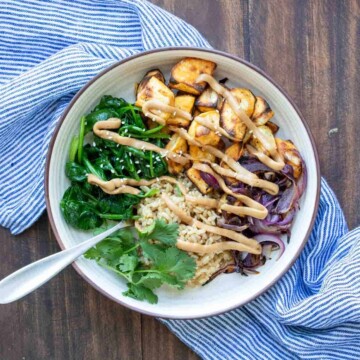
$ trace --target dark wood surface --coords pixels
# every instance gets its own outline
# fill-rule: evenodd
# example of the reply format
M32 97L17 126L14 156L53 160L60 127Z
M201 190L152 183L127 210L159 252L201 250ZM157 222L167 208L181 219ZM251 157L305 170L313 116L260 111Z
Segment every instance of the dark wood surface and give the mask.
M360 153L359 149L360 127L360 80L358 75L360 54L360 1L338 0L152 0L158 5L181 17L199 29L215 48L240 56L260 67L278 82L296 102L312 129L319 152L322 173L334 190L343 207L350 229L360 223L359 203L360 197ZM198 357L155 319L137 314L105 298L84 281L71 266L49 283L23 300L0 307L0 359L6 360L79 359L143 359L147 360L168 359L184 360ZM0 229L1 249L0 278L29 263L60 250L48 225L46 214L39 221L26 232L17 237L11 236L7 230Z

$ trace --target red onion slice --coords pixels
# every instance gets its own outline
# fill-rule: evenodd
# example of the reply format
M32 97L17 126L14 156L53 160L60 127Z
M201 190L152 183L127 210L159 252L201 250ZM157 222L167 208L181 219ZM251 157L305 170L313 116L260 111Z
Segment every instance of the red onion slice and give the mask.
M201 171L200 170L200 175L203 180L210 186L217 190L221 187L220 186L218 182L214 176L208 173Z
M265 245L277 244L279 247L279 254L277 259L275 260L278 261L283 254L285 250L285 245L281 238L272 234L261 234L253 237L256 241L257 240L260 244Z
M237 232L241 232L248 228L248 225L243 225L241 226L233 224L225 223L225 220L222 218L221 218L217 220L217 226L218 226L225 229L232 230Z

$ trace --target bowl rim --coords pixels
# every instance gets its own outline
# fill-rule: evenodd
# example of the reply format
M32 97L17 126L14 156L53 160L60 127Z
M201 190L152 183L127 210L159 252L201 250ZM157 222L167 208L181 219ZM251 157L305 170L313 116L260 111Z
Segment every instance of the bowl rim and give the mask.
M50 163L54 145L63 122L78 99L92 84L105 74L118 66L137 58L146 56L154 53L170 51L184 51L184 50L209 53L219 55L236 61L252 69L261 75L269 81L284 95L286 99L295 110L304 126L311 143L315 159L317 184L315 204L310 224L302 242L296 252L292 260L270 284L258 291L249 299L245 301L241 301L236 305L230 306L221 310L210 311L205 315L194 316L186 317L173 315L161 318L166 319L188 319L205 318L221 314L245 305L264 293L282 278L295 263L307 242L314 225L319 205L320 197L320 182L321 180L319 159L315 141L310 128L297 106L285 90L261 69L247 61L234 55L221 51L207 48L189 47L164 47L138 53L116 62L102 71L86 83L75 95L62 114L52 135L46 158L45 173L45 198L48 217L51 228L62 251L66 248L58 233L51 209L50 205L49 190L49 177ZM72 265L79 275L89 283L94 288L102 294L125 307L143 314L155 317L159 316L156 312L144 310L132 305L127 304L120 299L114 297L98 286L85 274L74 261Z

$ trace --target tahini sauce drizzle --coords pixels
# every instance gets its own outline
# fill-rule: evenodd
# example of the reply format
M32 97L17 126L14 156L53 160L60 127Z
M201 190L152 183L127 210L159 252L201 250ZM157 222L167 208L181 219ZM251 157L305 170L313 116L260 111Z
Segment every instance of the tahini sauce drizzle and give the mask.
M190 161L187 158L178 154L161 148L153 144L143 141L128 137L123 137L116 133L110 130L118 129L121 125L121 120L116 118L111 118L104 121L97 121L93 127L93 131L97 136L106 140L112 141L120 145L130 146L145 151L143 150L153 151L160 154L164 157L166 157L177 163L186 164Z
M203 253L216 252L221 252L225 250L235 250L248 252L254 254L260 254L262 250L261 246L255 239L250 239L243 235L234 231L221 228L205 224L195 219L188 215L182 210L166 195L162 195L162 199L173 213L179 217L182 222L190 226L194 226L200 229L234 240L234 242L222 242L217 244L205 245L196 244L179 240L177 242L177 247L186 251Z
M254 136L261 142L264 147L270 154L274 160L265 155L259 160L272 169L278 171L282 169L286 165L277 150L266 137L257 127L242 109L240 108L237 100L231 92L225 88L220 84L211 76L207 74L201 74L196 80L196 82L207 82L213 90L225 98L228 102L232 109L240 119L240 120L244 122L248 129L253 132L253 136Z
M256 254L261 253L261 247L255 240L249 239L243 235L229 230L205 224L193 219L176 206L169 198L163 195L163 199L168 206L183 222L240 242L236 243L229 241L208 245L193 244L179 240L177 246L181 249L188 251L201 253L220 252L226 250L232 250L245 251ZM243 110L238 107L238 103L234 96L211 76L206 74L201 74L196 81L205 81L219 94L224 97L237 115L253 133L275 160L274 160L250 146L247 147L249 152L256 156L262 162L270 168L279 171L284 167L284 163L277 150L259 130ZM238 163L216 148L208 145L204 146L193 138L183 129L176 128L177 132L190 143L197 146L221 159L230 166L226 174L218 164L210 163L211 167L223 175L234 177L249 185L260 187L272 194L278 193L278 188L276 184L260 179L254 174L246 170ZM177 154L170 152L143 141L121 136L107 130L121 127L121 119L112 118L106 121L97 122L94 126L94 133L101 138L114 141L119 144L156 152L178 163L185 164L190 160ZM221 204L220 209L242 216L248 215L257 218L262 219L267 216L267 209L252 199L240 194L236 194L229 189L221 177L217 174L206 164L197 163L193 165L200 170L210 173L216 178L224 192L233 196L240 200L250 207L236 206ZM138 194L140 190L128 185L141 186L148 186L161 179L135 181L134 179L114 179L106 182L91 174L88 177L89 183L100 186L104 192L111 194L129 193ZM141 110L148 116L162 125L166 125L166 121L151 111L158 110L182 117L187 120L192 120L192 115L180 109L164 104L156 99L146 102ZM207 207L219 207L218 202L214 199L201 198L197 199L187 195L184 186L173 178L164 176L161 180L176 183L188 201ZM231 139L224 129L211 121L204 122L202 118L194 118L201 124Z
M178 116L190 121L192 120L192 115L189 113L185 111L175 107L165 104L159 100L153 99L152 100L146 101L142 107L142 111L146 117L148 117L162 125L166 125L166 121L164 119L157 115L153 113L153 110L158 110L163 112L170 113L174 116Z

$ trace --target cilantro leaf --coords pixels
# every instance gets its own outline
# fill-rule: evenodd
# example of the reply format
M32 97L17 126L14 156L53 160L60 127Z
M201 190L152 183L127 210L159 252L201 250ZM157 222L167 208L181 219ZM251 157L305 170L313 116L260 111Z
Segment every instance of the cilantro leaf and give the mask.
M156 270L162 274L162 280L170 285L180 288L183 288L188 280L194 276L196 268L196 261L185 252L174 247L170 247L163 250L157 245L142 241L141 243L141 247L144 253L152 262L151 270Z
M161 271L175 276L179 283L183 285L194 276L196 268L196 263L194 259L185 252L174 247L169 247L171 248L166 249L164 255L155 265L156 268Z
M169 245L175 245L178 237L178 229L179 225L176 223L172 223L168 224L162 219L156 219L153 224L148 227L142 232L139 234L141 239L146 240L156 240L164 244Z
M142 285L153 290L154 289L160 287L164 281L163 280L162 274L158 273L150 273L150 272L142 276L138 282L136 282L136 285Z
M149 242L142 240L140 243L144 256L151 260L154 263L158 262L164 256L163 249L159 246L161 245L154 244L150 244Z
M100 260L101 258L105 259L109 262L113 262L120 258L124 251L121 243L108 238L102 241L94 247L88 250L84 255L86 259Z
M130 272L134 271L138 264L138 257L133 255L131 255L125 254L121 256L119 260L119 270L123 272Z
M129 289L122 294L138 300L145 300L152 304L157 303L158 299L153 290L160 287L163 284L167 284L176 288L180 289L184 288L188 280L194 276L196 268L195 260L186 253L176 247L176 242L178 235L178 224L174 223L168 224L162 219L157 219L145 231L141 232L135 228L125 228L118 231L107 238L85 253L85 257L96 261L101 266L109 270L126 279ZM142 250L142 254L147 261L144 262L139 256L138 247Z
M124 292L123 291L123 295L139 300L147 300L150 304L154 304L158 302L158 298L156 294L154 294L152 290L146 287L141 285L136 285L128 282L127 287L128 285L128 290Z

